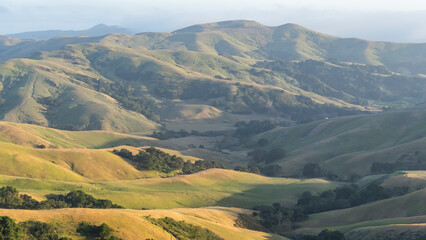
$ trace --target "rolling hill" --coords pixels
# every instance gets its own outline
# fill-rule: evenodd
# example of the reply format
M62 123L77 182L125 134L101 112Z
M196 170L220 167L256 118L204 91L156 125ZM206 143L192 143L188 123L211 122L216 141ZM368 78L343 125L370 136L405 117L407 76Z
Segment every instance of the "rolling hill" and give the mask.
M270 27L255 22L242 20L195 25L169 33L112 34L92 37L59 37L47 40L22 39L0 36L0 174L0 185L16 187L19 191L41 200L52 194L61 194L80 189L98 198L107 199L128 209L0 210L0 215L7 215L17 220L36 219L49 222L57 220L71 226L82 219L95 223L108 222L124 240L141 237L170 238L169 234L147 220L145 216L162 217L168 216L206 227L226 239L287 239L277 235L237 228L234 223L240 213L251 214L253 206L272 205L272 217L280 219L269 224L279 226L269 230L283 234L316 233L327 227L338 229L351 238L373 239L378 236L409 238L424 231L425 218L426 154L424 147L426 140L426 99L425 44L375 42L358 39L345 39L316 32L294 24ZM331 211L311 214L306 221L293 223L293 217L300 209L284 209L294 207L300 197L311 191L311 197L336 194L330 189L354 183L360 191L372 183L387 190L405 190L368 203L359 200L357 206L348 200ZM153 156L142 152L137 158L124 150L121 155L113 150L126 149L135 154L151 145L183 159ZM164 171L165 167L150 168L143 164L147 161L178 166L171 171ZM213 160L240 171L213 168L207 160ZM280 228L281 219L290 223L287 233ZM196 169L192 164L196 161L210 166ZM255 162L257 152L267 157ZM275 178L243 171L261 172ZM184 163L194 168L184 172Z
M298 233L302 232L311 234L320 231L326 227L330 227L345 232L349 239L354 239L358 238L365 239L373 239L380 236L389 239L412 239L424 235L424 224L426 219L424 208L424 196L425 192L424 189L403 196L376 202L352 208L332 211L310 215L309 220L301 223L302 227L295 232Z
M250 211L233 208L225 208L215 207L213 208L189 209L159 210L142 211L122 209L123 210L99 209L70 209L37 211L0 209L0 215L7 215L18 221L24 221L30 219L46 222L60 223L70 228L80 221L88 221L95 224L100 224L105 222L117 231L116 235L127 240L136 240L148 238L159 239L176 239L169 233L160 227L148 221L145 217L150 216L154 218L171 217L179 221L183 221L212 230L216 234L225 239L239 239L242 235L246 239L261 240L259 239L280 240L284 240L288 238L277 235L244 229L235 226L235 221L240 213L247 213Z
M288 176L301 175L304 167L307 163L315 163L342 179L355 179L381 171L380 169L373 170L373 163L381 163L394 164L396 169L384 170L392 172L398 170L422 170L424 166L424 157L423 146L425 139L425 131L423 122L426 116L422 106L414 110L393 111L375 114L344 117L313 122L292 127L278 128L253 137L248 145L252 148L257 146L257 141L262 138L270 140L266 148L280 147L289 152L285 158L276 162L282 166L282 174Z
M252 21L231 21L192 26L170 33L142 33L137 35L115 34L99 37L65 37L46 40L23 40L2 36L0 47L0 59L10 59L0 65L1 94L0 115L2 120L29 123L70 130L110 130L124 132L149 132L159 127L156 123L192 121L201 125L228 123L228 128L249 115L261 115L265 118L276 118L295 123L307 122L337 116L358 114L362 112L410 106L425 101L425 79L415 68L424 61L418 54L422 52L423 44L405 44L372 42L355 39L342 39L315 32L294 24L288 24L276 27L268 27ZM393 65L410 67L411 74L395 69ZM26 59L11 59L25 56ZM398 88L403 83L406 87ZM175 108L181 109L178 113Z
M300 195L305 191L321 192L335 187L337 183L319 179L313 179L309 180L270 178L248 173L237 172L230 170L212 169L190 175L177 176L168 178L160 178L152 174L150 178L131 180L121 180L95 181L83 178L75 173L63 180L54 180L31 178L26 178L3 175L0 180L1 186L12 186L38 199L42 199L48 194L62 194L74 190L82 190L97 197L105 198L125 207L135 209L167 209L185 207L226 206L250 208L257 205L279 202L287 206L292 206ZM102 176L103 180L110 173L101 166L99 172L105 171L106 176ZM58 174L64 175L61 170L57 169Z

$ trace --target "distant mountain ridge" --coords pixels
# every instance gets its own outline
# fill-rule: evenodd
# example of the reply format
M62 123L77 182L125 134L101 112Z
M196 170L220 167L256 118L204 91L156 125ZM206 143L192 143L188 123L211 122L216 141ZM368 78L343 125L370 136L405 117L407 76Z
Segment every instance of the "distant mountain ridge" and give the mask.
M418 74L425 74L426 44L410 44L375 42L358 39L344 39L316 32L295 24L287 24L275 27L269 27L253 21L238 20L190 26L170 33L149 32L131 35L117 33L95 37L59 37L48 40L24 40L0 35L0 60L8 60L0 65L0 118L8 121L29 123L69 130L93 130L100 129L127 132L142 132L151 131L166 121L207 123L215 129L216 124L231 128L235 122L254 114L262 118L278 118L298 123L373 110L396 108L419 103L426 101L426 77Z
M92 37L101 36L113 33L133 34L133 32L129 29L117 26L110 26L103 24L99 24L89 29L83 30L57 30L35 31L18 33L12 34L8 34L7 36L20 39L31 39L46 40L51 39L57 37L70 37L85 36Z

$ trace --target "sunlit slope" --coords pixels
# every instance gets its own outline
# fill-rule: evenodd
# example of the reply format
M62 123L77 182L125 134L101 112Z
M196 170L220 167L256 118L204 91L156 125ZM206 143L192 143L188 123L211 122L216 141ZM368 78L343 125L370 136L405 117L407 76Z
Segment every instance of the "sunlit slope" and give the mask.
M195 207L212 206L233 206L250 208L256 205L280 202L288 207L294 205L300 195L305 191L321 192L336 187L336 183L318 179L304 180L280 178L271 178L253 174L219 169L212 169L189 175L185 175L167 178L150 178L126 181L86 182L55 181L15 177L3 175L0 179L0 185L4 186L8 185L12 186L41 200L46 194L59 193L65 193L72 190L82 190L97 197L109 199L118 204L128 208L138 209L145 208L151 209L158 208Z
M12 60L0 66L0 73L5 76L2 82L2 99L3 103L0 108L0 115L3 120L8 121L30 123L64 129L81 130L100 130L98 129L126 132L138 132L149 131L156 128L157 124L147 119L141 114L124 109L116 100L102 93L96 92L89 88L69 79L69 77L63 74L64 69L59 69L55 66L55 62L27 60ZM79 68L69 70L74 72L79 70Z
M310 59L323 60L332 58L341 61L363 63L377 65L383 65L397 72L425 73L421 66L425 60L422 54L425 50L426 44L411 44L369 41L355 38L340 38L316 32L295 24L286 24L275 27L269 27L253 21L229 21L196 25L176 31L171 34L163 34L143 33L136 36L138 43L150 49L165 49L198 51L211 54L235 56L244 58L265 59L296 60ZM122 44L129 44L127 41Z
M6 122L0 122L0 159L1 165L0 174L23 177L67 181L84 181L93 180L102 181L135 179L143 177L152 177L159 176L159 172L151 171L139 171L130 163L112 153L113 148L132 148L136 152L143 146L167 146L156 139L103 131L91 131L79 132L58 130L34 125ZM170 152L189 160L195 160L196 158L183 156L178 150Z
M401 171L391 174L383 180L382 186L390 188L395 187L399 187L408 186L413 191L421 189L426 188L426 171Z
M69 209L51 210L33 211L0 209L0 215L7 216L18 221L35 220L46 222L59 222L71 228L77 223L81 221L88 221L94 224L106 223L116 230L115 235L127 240L154 239L163 240L176 239L161 228L149 222L145 217L150 216L154 218L170 217L178 221L182 221L206 228L212 231L225 239L241 239L242 235L246 239L261 240L259 239L272 240L283 240L287 238L271 234L244 229L234 226L235 221L240 213L250 214L250 211L233 208L217 208L186 209L158 210L141 211L122 209Z
M248 146L254 146L259 139L264 138L269 140L268 148L281 147L288 152L287 157L278 162L283 168L283 174L288 175L301 174L303 168L306 163L317 163L322 167L336 174L342 178L349 179L354 176L365 176L371 174L370 168L373 162L397 163L403 166L414 166L417 160L421 162L426 154L423 147L426 141L426 127L424 123L426 116L426 111L421 109L408 111L391 112L369 115L336 118L314 122L293 127L279 128L254 137Z
M126 161L107 150L77 149L35 149L8 143L0 143L0 162L2 166L0 172L2 174L14 176L65 181L82 181L95 180L102 181L128 179L134 179L142 177L147 177L158 176L158 173L153 172L139 171Z
M94 149L107 148L122 145L140 146L147 145L162 145L156 139L145 137L141 137L134 135L128 135L114 132L104 131L67 131L27 124L8 122L0 122L0 141L31 147L35 145L44 145L48 148L83 148Z

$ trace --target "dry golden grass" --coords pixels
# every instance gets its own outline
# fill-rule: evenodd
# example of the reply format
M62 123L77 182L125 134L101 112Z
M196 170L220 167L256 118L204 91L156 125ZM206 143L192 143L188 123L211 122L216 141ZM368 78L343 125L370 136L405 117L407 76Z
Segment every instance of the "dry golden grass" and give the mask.
M178 221L182 220L188 223L201 226L209 229L225 239L229 240L238 239L257 240L265 239L274 240L285 240L286 238L279 236L245 229L234 226L235 221L239 213L250 213L250 211L236 208L227 208L215 207L213 208L183 209L161 210L149 210L145 211L139 210L117 209L70 209L48 210L18 210L0 209L0 216L8 216L18 221L23 221L33 219L45 222L60 222L67 225L74 225L81 221L87 221L96 224L106 223L116 230L116 235L126 240L137 240L151 238L158 240L165 239L163 240L175 239L168 233L148 221L143 217L150 216L155 218L170 217Z

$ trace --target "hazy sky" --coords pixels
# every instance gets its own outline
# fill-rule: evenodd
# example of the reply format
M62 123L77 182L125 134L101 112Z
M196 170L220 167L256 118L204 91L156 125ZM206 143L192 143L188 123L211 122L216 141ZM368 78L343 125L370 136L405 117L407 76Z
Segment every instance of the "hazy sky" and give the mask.
M382 40L406 42L426 42L426 1L422 0L260 0L134 0L0 0L0 34L4 34L38 30L59 29L67 30L71 29L78 30L85 29L97 24L102 23L127 27L139 32L146 31L172 31L192 24L239 19L255 20L266 25L275 26L291 22L325 33L345 37L356 37L374 40Z

